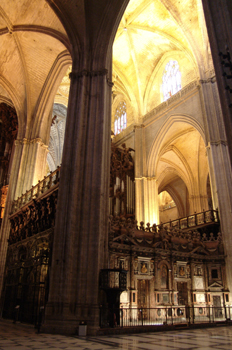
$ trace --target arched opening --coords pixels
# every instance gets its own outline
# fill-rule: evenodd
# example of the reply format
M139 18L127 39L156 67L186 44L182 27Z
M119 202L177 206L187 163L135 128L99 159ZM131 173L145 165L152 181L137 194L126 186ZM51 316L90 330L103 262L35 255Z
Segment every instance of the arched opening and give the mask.
M180 176L177 175L174 169L169 169L165 172L166 175L160 184L158 189L159 197L159 222L163 223L174 220L181 217L188 216L189 214L189 194L188 189L185 183Z
M67 107L61 104L55 103L53 107L52 115L52 119L48 149L47 160L49 171L54 171L57 167L61 165L63 152L64 137L66 124L67 111Z
M159 195L158 199L159 201L159 222L161 223L165 223L172 220L176 219L179 216L177 207L175 202L168 192L166 191L162 191Z

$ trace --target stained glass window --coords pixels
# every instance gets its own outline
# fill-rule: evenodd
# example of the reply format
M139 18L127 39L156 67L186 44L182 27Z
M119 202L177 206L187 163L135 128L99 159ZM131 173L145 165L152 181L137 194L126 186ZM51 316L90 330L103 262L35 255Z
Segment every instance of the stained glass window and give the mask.
M181 75L178 62L174 60L170 60L166 65L163 74L162 83L163 101L165 101L180 90L181 88Z
M126 128L127 124L127 118L126 107L126 103L125 101L121 101L118 106L115 113L114 130L114 134L116 135L120 133L120 132Z

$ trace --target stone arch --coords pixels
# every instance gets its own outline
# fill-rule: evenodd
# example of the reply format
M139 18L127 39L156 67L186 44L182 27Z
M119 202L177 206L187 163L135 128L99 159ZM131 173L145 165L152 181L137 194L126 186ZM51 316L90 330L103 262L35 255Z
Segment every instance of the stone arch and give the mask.
M148 176L151 177L155 176L157 168L157 164L158 164L160 158L160 154L162 147L163 139L166 134L175 123L180 122L188 124L195 128L200 134L201 135L203 139L205 144L206 144L203 128L197 120L193 117L186 115L171 115L171 116L167 118L167 119L161 127L157 134L158 135L155 139L152 145L148 156L147 169Z
M178 169L178 167L172 168L174 167L167 167L158 178L157 180L158 184L158 192L161 192L165 186L166 187L168 185L169 181L169 179L167 183L167 175L171 173L172 173L173 177L177 177L181 178L184 183L190 192L191 194L191 188L189 185L188 179L181 169ZM165 181L166 179L166 183Z
M188 177L186 177L181 169L177 166L173 164L174 168L177 169L180 174L181 177L186 180L183 180L189 188L189 191L193 193L194 192L193 175L191 169L188 164L185 158L177 148L172 146L171 147L167 146L169 147L164 147L164 150L162 150L160 155L159 160L162 160L162 154L166 153L169 150L173 151L173 153L177 155L177 156L185 166L185 169L186 167ZM171 166L171 163L170 164Z
M112 47L114 38L122 16L129 1L130 0L122 0L115 2L106 2L102 5L98 4L90 4L83 1L80 1L76 9L76 13L73 9L72 2L63 5L61 0L47 0L48 3L62 23L68 35L72 48L73 70L77 72L84 62L87 70L88 68L95 70L100 68L107 67L111 64L112 56ZM89 28L91 22L90 18L94 14L92 19L95 23L96 30L91 32ZM81 49L87 46L89 46L94 43L90 51ZM86 33L93 35L92 39L92 44L90 38L85 37ZM92 57L85 57L84 51L89 54L92 53ZM81 17L81 21L77 20ZM98 17L98 21L94 19ZM93 63L91 65L91 58ZM82 23L81 27L79 23Z
M171 270L171 266L169 262L165 260L161 260L161 262L160 260L157 266L157 267L159 270L161 266L165 264L167 266L168 270Z
M52 111L53 121L50 130L50 138L48 148L47 160L49 168L50 171L54 171L58 166L60 166L62 159L63 148L65 129L66 124L67 110L66 106L56 103L53 106L53 113Z
M14 108L14 105L10 99L4 96L0 96L0 103L4 103L8 105L13 108Z
M22 135L24 130L23 129L25 120L24 119L25 117L23 113L22 114L23 109L18 97L17 92L14 88L9 81L7 81L4 77L0 76L0 85L4 88L8 95L9 95L10 99L3 96L0 97L0 100L5 103L14 108L15 108L18 119L18 137L19 139Z
M36 116L36 123L33 125L31 138L40 136L44 141L46 143L48 143L50 126L51 124L52 114L51 112L56 92L63 77L71 63L71 59L70 55L68 51L64 51L59 55L54 63L46 80L44 86L42 90L34 113Z
M178 212L179 216L180 217L184 217L185 215L184 205L180 197L177 192L172 186L168 185L167 185L159 192L167 191L173 199L177 207Z

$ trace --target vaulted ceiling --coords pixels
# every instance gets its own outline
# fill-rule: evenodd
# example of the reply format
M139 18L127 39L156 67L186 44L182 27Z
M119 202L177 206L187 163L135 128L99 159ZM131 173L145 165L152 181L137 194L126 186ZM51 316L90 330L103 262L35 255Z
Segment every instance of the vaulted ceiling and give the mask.
M64 29L61 23L46 1L26 0L20 0L12 2L7 0L2 0L0 4L0 100L13 105L16 109L20 122L20 132L24 133L23 127L27 124L32 126L33 120L36 116L42 96L46 89L46 83L52 75L56 76L55 69L59 70L57 63L59 58L64 57L63 61L69 61L71 63L69 51L70 45ZM54 81L58 88L60 81ZM63 75L67 69L67 66L63 70Z
M113 47L113 78L114 86L113 91L114 97L123 96L130 102L135 122L148 111L148 100L154 96L154 89L160 91L160 86L156 86L156 79L160 68L165 57L184 56L194 71L196 76L201 77L210 69L210 51L203 16L201 0L131 0L123 16L116 35ZM70 44L64 27L46 0L18 0L13 3L8 0L2 0L0 4L0 101L8 103L15 107L20 120L19 133L27 137L33 128L33 124L37 117L37 113L44 114L51 112L42 110L41 102L45 94L55 101L67 105L69 88L68 69L71 63ZM167 149L160 160L162 164L167 163L168 154L173 154L173 150ZM47 83L49 79L56 88L57 94L51 92L51 88ZM174 148L180 148L176 139ZM60 72L64 75L63 81ZM63 63L58 66L58 61Z
M195 77L201 77L209 67L211 62L209 62L208 41L204 21L201 0L184 0L180 1L172 0L131 0L123 16L117 32L113 47L113 68L114 96L120 93L125 96L132 105L134 110L135 119L143 115L148 112L148 100L151 89L158 89L160 92L160 86L157 86L157 79L158 71L161 67L165 57L173 58L178 56L185 57L185 61L184 66L189 65L195 72Z
M147 110L147 99L151 88L154 84L157 69L166 55L173 53L181 53L185 55L196 71L199 76L208 68L209 62L207 54L209 48L202 10L201 0L131 0L123 16L116 35L113 48L113 68L114 94L122 93L129 99L137 116L143 115ZM0 6L0 99L12 102L19 114L27 102L27 118L33 115L38 107L39 99L48 77L56 67L56 60L62 55L67 59L71 49L68 37L62 24L49 5L46 0L16 0L13 5L9 0L2 0ZM64 96L68 90L63 87ZM68 70L66 65L64 72Z

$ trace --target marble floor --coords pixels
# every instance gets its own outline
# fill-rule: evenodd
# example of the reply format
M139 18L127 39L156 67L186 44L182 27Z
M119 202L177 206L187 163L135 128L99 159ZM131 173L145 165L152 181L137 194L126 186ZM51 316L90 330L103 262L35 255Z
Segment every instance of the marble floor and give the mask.
M14 324L10 321L0 320L0 350L12 350L67 349L90 350L113 350L117 349L130 350L139 350L143 349L150 350L163 350L167 349L172 350L231 350L232 348L232 327L219 327L207 329L177 331L135 334L131 335L87 337L80 337L76 336L70 337L60 335L38 334L32 326L19 324Z

